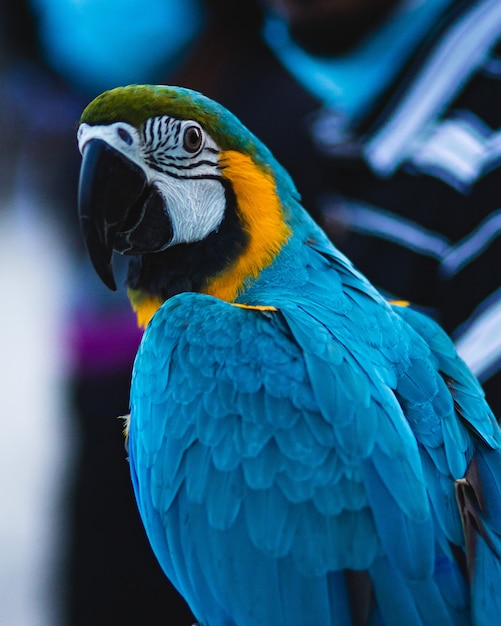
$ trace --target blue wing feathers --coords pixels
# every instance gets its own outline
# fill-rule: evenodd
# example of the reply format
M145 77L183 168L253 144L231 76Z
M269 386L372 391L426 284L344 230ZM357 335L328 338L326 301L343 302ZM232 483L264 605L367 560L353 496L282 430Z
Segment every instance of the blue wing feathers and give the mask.
M477 541L476 550L476 560L472 585L472 620L475 626L490 626L499 622L499 618L501 614L501 596L498 583L501 575L501 557L488 544L482 536L479 536Z
M325 516L333 516L338 515L342 510L357 511L368 505L366 492L361 477L355 477L343 475L332 485L320 485L315 488L313 495L313 502L319 513Z
M412 515L399 513L394 497L375 469L368 463L364 475L369 504L373 513L383 548L391 561L411 580L422 579L430 576L433 569L434 549L434 534L427 500L416 497L411 511Z
M301 464L312 466L320 465L326 457L329 451L328 447L318 442L302 419L298 420L292 428L277 429L274 433L274 437L281 452L286 458L296 461Z
M411 328L417 332L431 349L433 354L437 359L439 371L448 378L450 391L460 416L488 445L498 449L501 445L501 432L496 420L484 399L484 394L479 384L466 365L458 356L451 341L443 330L432 320L408 307L393 307L398 315L407 321Z
M462 610L458 611L454 611L452 606L446 601L441 590L434 579L428 579L424 581L419 581L411 584L412 593L415 600L422 623L427 626L467 626L469 620Z
M456 567L452 566L453 560L450 555L450 550L442 551L441 547L437 547L437 555L436 557L434 577L438 587L446 603L455 610L454 614L458 623L469 623L465 612L469 607L469 597L467 581L460 570Z
M228 429L224 429L224 435L217 445L213 446L211 449L212 458L215 468L221 471L233 471L243 462L239 454L235 439L235 435Z
M271 436L271 430L268 424L263 424L262 422L254 423L235 417L235 422L239 424L235 428L235 434L237 441L237 449L243 458L254 456L261 452L264 447L268 442Z
M377 550L377 538L372 518L368 509L363 509L355 514L349 511L343 511L338 515L329 517L319 516L311 503L305 502L300 505L299 509L300 515L297 525L295 539L291 552L295 568L310 577L324 577L328 571L338 571L348 567L353 564L355 569L365 569L372 561Z
M478 446L494 446L494 460L479 461L490 504L482 515L494 546L499 542L500 516L499 432L476 384L470 387L470 376L443 333L431 322L403 307L391 307L341 262L340 281L323 305L295 304L288 298L269 301L280 310L274 313L242 309L205 296L186 294L168 300L149 325L137 356L131 400L131 459L141 512L154 549L165 570L207 626L234 626L350 624L351 616L342 570L368 570L377 603L371 610L371 625L469 624L469 591L450 546L463 544L463 528L455 501L454 480L462 476ZM477 580L499 566L488 543L476 551L483 568L470 592L473 604L486 605ZM249 572L261 581L255 588L248 583ZM337 301L340 311L333 316L328 303ZM270 604L258 591L265 588L274 601ZM496 605L476 610L483 614L496 610ZM327 257L313 265L328 266Z
M501 475L501 457L496 451L488 450L483 450L482 453L476 455L478 465L482 480L482 506L485 516L489 521L489 526L496 533L501 535L501 483L499 479Z
M269 489L275 484L277 472L281 471L282 461L275 442L272 438L266 445L258 456L243 458L241 462L246 482L252 490L262 490ZM313 468L306 467L311 474Z
M237 400L239 396L236 392L235 386L217 376L218 384L214 386L212 392L203 394L201 399L204 411L211 415L216 419L224 417L235 412Z
M434 511L434 518L439 526L443 534L441 542L442 549L450 553L448 546L448 542L452 542L456 545L461 545L463 530L457 507L454 485L451 480L449 470L442 466L442 471L436 464L437 453L436 449L432 451L425 449L421 449L421 456L424 480L429 493L430 506Z
M335 448L342 451L342 457L348 461L350 458L359 459L368 457L371 453L376 439L378 424L378 411L362 408L355 410L348 408L355 406L351 403L346 403L345 413L351 413L352 417L351 421L335 425Z
M248 493L245 504L246 525L248 529L250 538L254 545L261 547L265 553L276 558L281 558L290 553L296 532L299 515L299 509L292 506L281 490L275 487L264 489L251 489Z
M215 470L211 471L206 493L206 504L208 516L208 521L210 526L219 530L224 530L232 526L240 509L242 499L246 490L246 487L241 469L237 468L236 470L229 472L222 472Z
M202 504L206 499L206 495L212 462L212 453L209 447L201 445L192 445L185 450L185 462L184 469L186 489L189 500L198 504Z
M421 466L418 457L417 449L399 450L397 454L389 456L376 445L370 458L363 466L366 486L370 489L374 487L373 482L381 482L392 497L400 512L417 521L424 521L428 516L428 501L426 488ZM399 479L395 481L395 472L398 472Z
M373 582L377 603L380 611L383 616L385 626L422 626L423 624L413 598L411 589L397 569L392 565L386 557L381 556L372 563L369 571Z
M336 441L335 432L333 425L324 419L323 416L318 413L308 409L304 409L301 414L306 426L316 440L323 445L329 447L327 448L332 449Z
M406 398L407 401L417 403L422 401L423 397L432 398L436 396L438 392L438 385L436 372L429 360L424 358L414 358L410 363L407 371L402 373L398 380L397 387L398 394Z
M468 457L465 454L468 445L468 441L463 426L457 421L451 419L443 423L444 446L448 464L452 477L456 479L462 477L466 470Z

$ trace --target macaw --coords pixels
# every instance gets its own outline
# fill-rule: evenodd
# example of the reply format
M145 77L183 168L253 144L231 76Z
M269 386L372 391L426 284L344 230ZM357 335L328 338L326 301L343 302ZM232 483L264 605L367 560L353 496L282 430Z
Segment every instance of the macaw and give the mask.
M135 85L115 88L100 95L84 109L77 134L82 160L79 189L80 222L90 257L103 282L114 290L113 251L131 256L127 284L129 298L145 331L135 361L131 386L128 449L132 481L141 518L158 562L203 626L449 626L501 624L501 432L481 389L441 327L403 302L388 301L334 246L301 205L294 183L269 150L225 108L195 91L171 86Z

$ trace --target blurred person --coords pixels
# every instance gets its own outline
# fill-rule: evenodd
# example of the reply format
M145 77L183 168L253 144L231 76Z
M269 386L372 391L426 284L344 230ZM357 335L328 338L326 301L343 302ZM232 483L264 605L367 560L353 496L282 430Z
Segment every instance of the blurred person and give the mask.
M271 0L245 3L254 13L253 28L229 28L228 19L235 16L228 0L209 0L221 17L198 43L198 50L174 77L176 83L200 90L229 108L266 143L292 175L307 207L336 243L370 280L392 297L406 299L436 318L454 338L459 350L482 383L495 414L501 416L501 270L499 241L501 218L498 206L501 189L500 153L501 101L501 4L496 0ZM210 71L200 71L200 61L211 51Z

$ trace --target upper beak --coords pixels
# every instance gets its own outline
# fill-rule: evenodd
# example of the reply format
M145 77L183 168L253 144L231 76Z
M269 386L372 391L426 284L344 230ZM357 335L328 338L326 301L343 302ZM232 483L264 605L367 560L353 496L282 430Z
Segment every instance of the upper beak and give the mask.
M90 258L96 271L105 284L112 290L116 290L112 266L112 256L115 237L123 225L127 217L128 210L143 194L147 185L146 175L141 168L103 140L94 138L89 140L84 146L83 150L78 193L78 199L80 222L83 235Z

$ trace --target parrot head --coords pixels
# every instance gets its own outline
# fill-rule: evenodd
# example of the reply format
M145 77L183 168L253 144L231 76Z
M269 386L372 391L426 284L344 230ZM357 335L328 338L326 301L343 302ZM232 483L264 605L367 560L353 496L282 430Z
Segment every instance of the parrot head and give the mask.
M135 309L158 306L169 297L183 291L198 291L232 301L278 254L291 235L291 209L297 202L297 193L291 179L265 146L226 109L198 92L178 87L135 85L113 89L98 96L83 111L78 131L78 143L82 158L79 188L79 211L81 227L89 255L98 274L108 287L116 289L112 266L112 251L132 256L128 279L129 296Z

